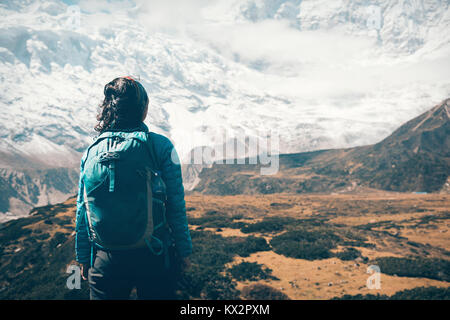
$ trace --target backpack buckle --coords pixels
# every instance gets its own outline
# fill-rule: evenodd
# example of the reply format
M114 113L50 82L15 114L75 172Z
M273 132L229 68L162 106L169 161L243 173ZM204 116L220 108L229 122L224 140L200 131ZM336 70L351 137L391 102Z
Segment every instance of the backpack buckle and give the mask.
M116 160L120 159L120 156L119 152L113 152L109 151L107 152L103 152L103 153L99 155L98 162L102 163L105 162L110 162L108 161Z
M109 151L100 154L98 158L98 162L103 164L104 163L108 163L109 171L109 178L110 182L109 187L109 192L114 192L115 184L115 160L119 160L120 156L119 152Z

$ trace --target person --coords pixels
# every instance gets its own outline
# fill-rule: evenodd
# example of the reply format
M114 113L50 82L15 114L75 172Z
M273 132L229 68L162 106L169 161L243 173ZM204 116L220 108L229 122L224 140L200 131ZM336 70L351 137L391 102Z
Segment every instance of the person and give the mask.
M77 260L81 265L82 278L89 281L90 299L128 299L133 288L136 288L137 299L175 299L175 286L180 273L188 268L190 264L189 256L193 250L187 221L180 163L174 147L167 137L149 131L144 122L148 112L149 99L144 87L140 82L131 77L119 77L106 84L104 88L104 99L97 117L98 122L95 129L101 136L110 133L124 132L141 134L145 133L151 141L161 178L165 185L165 216L167 227L162 232L167 233L160 236L163 255L152 250L152 246L139 246L127 249L113 249L100 245L93 240L88 201L92 195L87 196L85 191L88 178L84 173L86 161L89 148L85 152L81 161L77 202L75 251ZM120 190L120 181L115 181L114 198ZM112 238L120 240L121 235L118 233ZM114 230L128 227L116 225ZM126 209L119 213L123 215L129 214ZM114 182L110 173L110 187ZM123 204L124 208L135 203Z

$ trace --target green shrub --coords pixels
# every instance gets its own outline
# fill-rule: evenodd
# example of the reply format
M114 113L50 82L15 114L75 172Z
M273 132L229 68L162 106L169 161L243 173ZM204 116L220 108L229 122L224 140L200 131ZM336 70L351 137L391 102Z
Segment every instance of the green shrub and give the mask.
M282 292L268 285L262 284L257 283L244 287L242 291L242 295L244 299L251 300L289 300L288 296Z
M233 266L229 271L233 278L239 281L243 281L247 280L254 281L262 279L276 279L275 277L271 276L272 270L267 267L263 269L263 265L257 263L251 262L243 262Z
M367 294L369 295L346 295L337 298L333 298L333 300L450 300L450 288L424 287L418 287L416 288L403 290L398 292L391 296L376 294L378 295Z
M53 248L60 244L64 243L67 239L67 237L65 233L60 232L56 232L52 239L49 241L49 245L52 249Z
M266 240L260 237L249 236L247 237L229 237L227 240L229 241L228 246L228 250L235 254L236 254L242 257L247 257L251 254L260 251L270 251L271 249Z
M392 300L450 300L450 288L424 287L412 288L414 289L404 290L396 293L389 298Z
M200 295L201 299L214 300L235 300L239 298L239 292L236 288L236 285L230 278L222 276L217 276L214 280L210 280L207 282Z
M195 225L199 225L203 227L219 228L228 227L229 227L232 221L231 218L228 217L222 214L219 214L215 215L205 215L201 217L195 218L189 218L189 224Z
M197 225L203 228L207 227L210 228L223 228L227 227L232 228L241 228L247 224L240 222L234 222L235 219L239 219L243 215L231 216L231 217L221 212L215 211L207 211L203 216L195 218L196 217L189 217L188 221L190 225Z
M334 255L338 258L344 261L347 261L354 260L362 255L361 254L357 249L353 248L346 248L344 251L338 252Z
M386 257L381 257L374 260L373 264L375 264L379 266L382 273L393 275L408 277L421 277L445 281L450 281L450 261L432 258L408 258Z
M45 240L49 238L50 236L50 234L48 233L40 233L36 235L33 237L37 240Z
M10 221L4 223L0 231L0 245L4 245L9 242L14 241L24 236L31 234L32 230L23 228L24 227L34 223L40 219L39 217L28 217L26 218L22 218Z
M193 245L193 253L191 258L193 263L203 266L207 266L210 268L221 268L225 264L232 261L233 254L227 246L227 241L221 236L216 234L209 231L196 231L190 231Z
M329 250L335 248L340 239L333 233L329 230L323 229L310 230L302 229L297 230L289 231L273 238L270 243L275 252L286 256L301 259L313 260L320 259L325 259L330 257L333 255Z
M341 236L346 238L350 240L350 241L354 241L359 243L364 242L368 240L366 236L361 234L361 232L356 232L352 230L345 229L339 232L339 233Z
M34 299L89 299L89 294L87 282L82 281L82 290L69 290L66 286L66 281L69 274L66 273L67 265L73 262L74 256L74 238L70 238L70 240L63 243L59 250L55 250L46 243L37 243L30 247L25 247L23 250L11 257L11 261L9 265L2 266L0 270L2 275L11 274L15 276L5 279L10 283L4 290L0 292L0 299L17 299L21 300ZM31 264L33 268L25 268Z
M225 268L225 264L231 262L236 255L245 256L255 252L270 249L265 239L250 236L248 237L224 237L209 231L201 231L193 230L191 234L193 245L193 253L191 257L192 267L185 273L180 281L180 287L181 297L185 299L195 298L216 299L236 299L240 293L235 289L235 282L233 282L230 275L223 276L221 273Z
M52 222L57 224L61 226L69 226L73 225L73 221L71 217L54 217L52 220Z
M347 240L349 241L344 241L340 243L344 246L362 247L369 248L375 248L376 246L376 245L372 243L368 243L363 241L353 240Z
M212 268L208 266L201 266L193 264L189 271L183 274L183 275L179 282L178 286L179 298L186 299L198 298L215 300L224 299L238 299L239 295L239 292L236 288L236 284L229 275L221 275L216 268Z
M262 219L262 221L246 225L241 228L242 233L263 232L261 233L268 232L276 232L280 231L285 230L287 226L292 224L296 222L296 219L291 218L287 217L270 217Z

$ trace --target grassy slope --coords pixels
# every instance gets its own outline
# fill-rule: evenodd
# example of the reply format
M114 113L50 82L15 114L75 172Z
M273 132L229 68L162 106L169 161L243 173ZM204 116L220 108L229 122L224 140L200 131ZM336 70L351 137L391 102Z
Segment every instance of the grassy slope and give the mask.
M448 225L450 197L443 195L418 195L386 193L361 195L284 195L218 197L214 196L188 196L187 203L194 247L193 266L180 282L179 297L188 298L221 299L245 297L250 299L266 293L266 297L300 299L329 299L334 297L357 298L389 297L402 298L448 298L449 277L448 270L449 253L447 249L450 243ZM84 299L89 296L85 282L81 290L66 289L67 266L74 262L74 197L61 204L35 209L30 217L9 222L0 228L0 299ZM365 288L367 266L376 263L382 268L382 289L372 292ZM418 289L393 296L395 293L420 287L445 289Z

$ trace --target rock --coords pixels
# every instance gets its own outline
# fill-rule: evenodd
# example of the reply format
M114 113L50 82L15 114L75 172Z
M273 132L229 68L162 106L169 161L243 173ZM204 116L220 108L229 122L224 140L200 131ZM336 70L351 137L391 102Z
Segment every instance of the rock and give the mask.
M64 201L75 193L77 189L79 174L76 167L70 168L64 168L37 169L30 168L28 169L18 169L0 168L0 189L2 189L2 199L0 199L0 205L5 208L1 211L11 212L12 214L5 217L8 221L16 216L26 215L32 210L30 215L35 215L39 212L32 208Z

